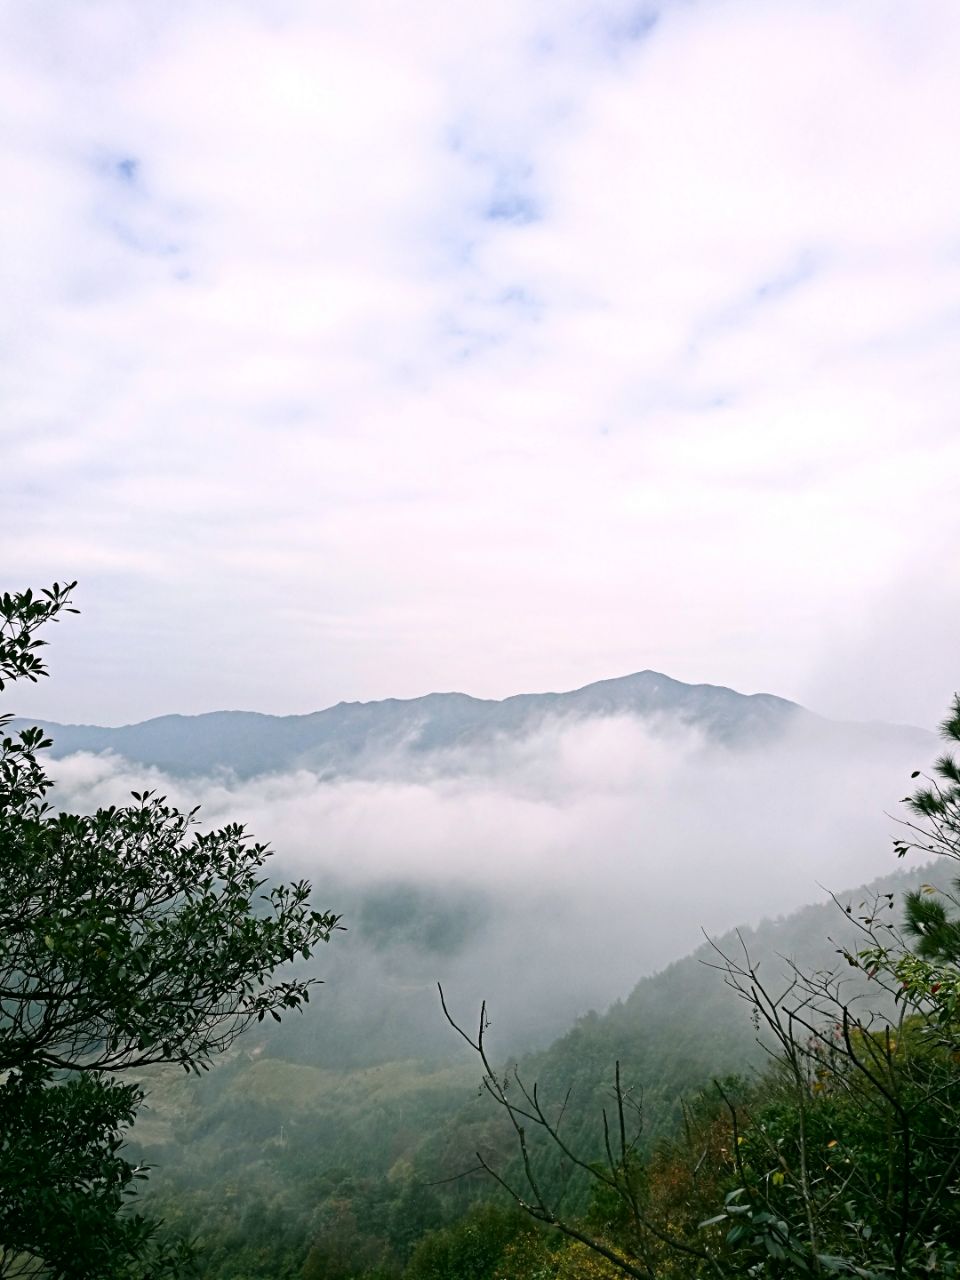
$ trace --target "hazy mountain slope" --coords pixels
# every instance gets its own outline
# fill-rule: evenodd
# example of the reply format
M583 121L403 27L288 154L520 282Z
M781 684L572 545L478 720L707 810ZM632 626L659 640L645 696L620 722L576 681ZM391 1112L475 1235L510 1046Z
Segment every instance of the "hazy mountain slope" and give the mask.
M650 1146L676 1129L681 1120L681 1099L725 1076L748 1073L769 1061L751 1021L749 1005L725 984L716 951L736 957L744 945L769 990L780 991L788 985L788 966L791 962L807 973L838 971L849 999L862 993L879 1013L878 996L843 960L838 949L862 946L862 936L835 901L809 905L786 916L728 932L654 974L641 979L627 997L602 1013L590 1012L547 1048L521 1056L516 1069L528 1088L536 1082L544 1105L558 1107L570 1091L565 1119L566 1140L593 1159L602 1156L602 1114L609 1108L615 1065L619 1060L624 1084L643 1096L644 1142ZM418 1168L426 1178L433 1167L452 1172L459 1157L483 1144L515 1163L516 1148L504 1118L485 1097L473 1098L425 1139L418 1153ZM836 896L841 905L852 905L854 918L862 904L871 906L881 894L895 894L892 919L901 919L903 894L927 882L946 886L951 869L940 862L889 875ZM495 1031L488 1032L487 1049L494 1062L502 1062L495 1036L497 1010L488 1010Z
M514 1140L479 1085L479 1067L436 1009L437 1024L447 1037L447 1062L394 1061L337 1070L310 1063L301 1034L297 1063L288 1061L289 1028L264 1031L199 1080L171 1070L155 1071L148 1083L150 1106L135 1130L135 1154L157 1164L148 1192L157 1207L184 1232L200 1231L210 1248L219 1248L242 1215L265 1210L293 1246L308 1241L319 1217L331 1207L368 1221L372 1199L381 1213L392 1212L400 1196L443 1197L457 1213L471 1200L497 1194L483 1174L459 1179L479 1148L506 1167L514 1156ZM746 1006L724 987L720 974L700 962L714 957L707 946L642 981L604 1014L589 1014L547 1049L521 1059L520 1071L527 1084L539 1080L543 1101L558 1103L571 1088L565 1123L566 1139L585 1152L601 1154L601 1109L607 1105L615 1060L621 1062L624 1080L643 1089L646 1139L652 1144L679 1124L679 1097L729 1073L747 1070L762 1059ZM771 973L787 955L809 970L834 966L837 946L848 926L835 904L827 902L741 931L762 971ZM879 892L902 892L938 875L940 868L921 867L840 896L855 906ZM510 1048L497 1040L497 1009L493 1007L487 1048L499 1063ZM564 1183L556 1168L547 1175L553 1193ZM735 932L718 940L725 949L739 944ZM215 1276L237 1275L227 1263Z
M304 767L325 775L362 773L394 751L422 753L473 747L504 737L519 737L535 731L547 720L631 715L653 724L693 726L720 743L756 743L779 736L790 726L834 738L838 735L909 736L922 743L930 738L921 730L895 726L844 726L820 718L791 702L768 694L744 695L720 686L685 684L653 671L645 671L563 693L522 694L499 701L477 699L460 693L436 693L409 700L345 703L307 715L279 716L228 710L196 716L169 715L118 728L40 722L54 740L53 755L61 756L78 751L112 751L133 762L162 769L173 775L207 774L225 768L241 778Z

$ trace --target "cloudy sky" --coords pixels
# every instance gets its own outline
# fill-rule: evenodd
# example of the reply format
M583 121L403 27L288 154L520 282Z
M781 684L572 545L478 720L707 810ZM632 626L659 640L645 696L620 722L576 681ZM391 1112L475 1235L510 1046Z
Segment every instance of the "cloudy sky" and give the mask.
M112 724L160 713L236 707L282 712L451 687L484 696L577 685L639 669L793 697L827 714L933 723L960 682L958 527L960 459L960 9L953 0L716 0L639 5L622 0L404 0L190 0L7 3L0 8L0 374L1 586L77 577L83 616L58 628L53 679L36 692L17 690L17 711Z

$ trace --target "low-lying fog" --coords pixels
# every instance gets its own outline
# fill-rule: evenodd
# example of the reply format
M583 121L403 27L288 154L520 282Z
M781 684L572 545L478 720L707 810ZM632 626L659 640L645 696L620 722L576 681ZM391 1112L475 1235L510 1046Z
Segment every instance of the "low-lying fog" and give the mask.
M343 912L346 929L316 959L325 981L309 1024L296 1032L299 1053L312 1035L328 1042L322 1056L348 1060L430 1052L446 1043L433 986L440 979L462 1012L486 995L500 1034L521 1046L562 1031L577 1014L626 994L641 976L696 948L703 936L805 904L895 869L891 841L899 799L910 789L909 773L934 755L887 734L826 741L806 728L758 750L718 746L687 729L622 717L553 724L534 735L468 754L395 755L379 760L373 776L326 781L304 771L237 782L227 777L175 780L109 755L79 754L51 763L57 805L80 810L123 801L132 788L154 787L185 808L200 803L205 826L238 819L276 850L272 873L310 877L320 906Z

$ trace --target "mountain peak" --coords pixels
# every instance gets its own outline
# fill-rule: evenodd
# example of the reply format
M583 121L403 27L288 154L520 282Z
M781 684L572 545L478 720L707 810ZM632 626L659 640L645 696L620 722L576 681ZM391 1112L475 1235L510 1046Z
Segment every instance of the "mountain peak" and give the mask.
M327 776L362 773L388 753L400 751L419 755L469 748L505 738L521 738L538 730L549 720L572 722L623 715L645 721L655 733L666 724L697 729L707 739L730 746L759 744L776 737L798 722L824 729L831 725L796 704L768 693L745 695L724 686L685 683L660 672L648 669L592 683L572 691L514 695L501 700L483 700L460 692L430 693L416 698L345 702L306 715L274 716L256 712L224 711L191 716L173 714L118 728L43 723L54 742L54 754L113 751L133 762L183 776L227 770L242 778L306 767ZM888 726L870 729L874 732L897 732Z

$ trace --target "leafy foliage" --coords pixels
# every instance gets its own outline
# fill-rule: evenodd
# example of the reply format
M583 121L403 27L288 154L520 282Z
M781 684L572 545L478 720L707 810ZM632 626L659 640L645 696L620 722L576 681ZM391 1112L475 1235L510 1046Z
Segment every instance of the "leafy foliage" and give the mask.
M158 1225L138 1215L121 1212L137 1180L145 1176L144 1169L129 1163L120 1153L123 1132L132 1122L142 1096L138 1087L87 1074L54 1083L48 1072L34 1067L9 1073L0 1088L0 1272L27 1275L44 1268L43 1273L72 1278L182 1273L191 1261L189 1251L182 1243L157 1240Z
M306 881L267 889L260 872L269 851L237 825L200 833L195 812L182 813L151 792L134 793L132 805L107 807L91 815L55 814L45 798L53 786L39 754L51 744L37 728L0 739L0 1143L0 1275L19 1274L32 1263L65 1280L175 1271L184 1265L182 1252L153 1248L157 1225L120 1210L143 1172L121 1156L122 1137L143 1097L136 1085L117 1083L112 1073L169 1061L199 1072L253 1020L303 1006L313 979L274 979L277 967L330 938L338 917L313 910ZM68 609L72 586L56 584L36 597L31 591L0 596L0 685L23 678L33 681L46 674L36 630Z

